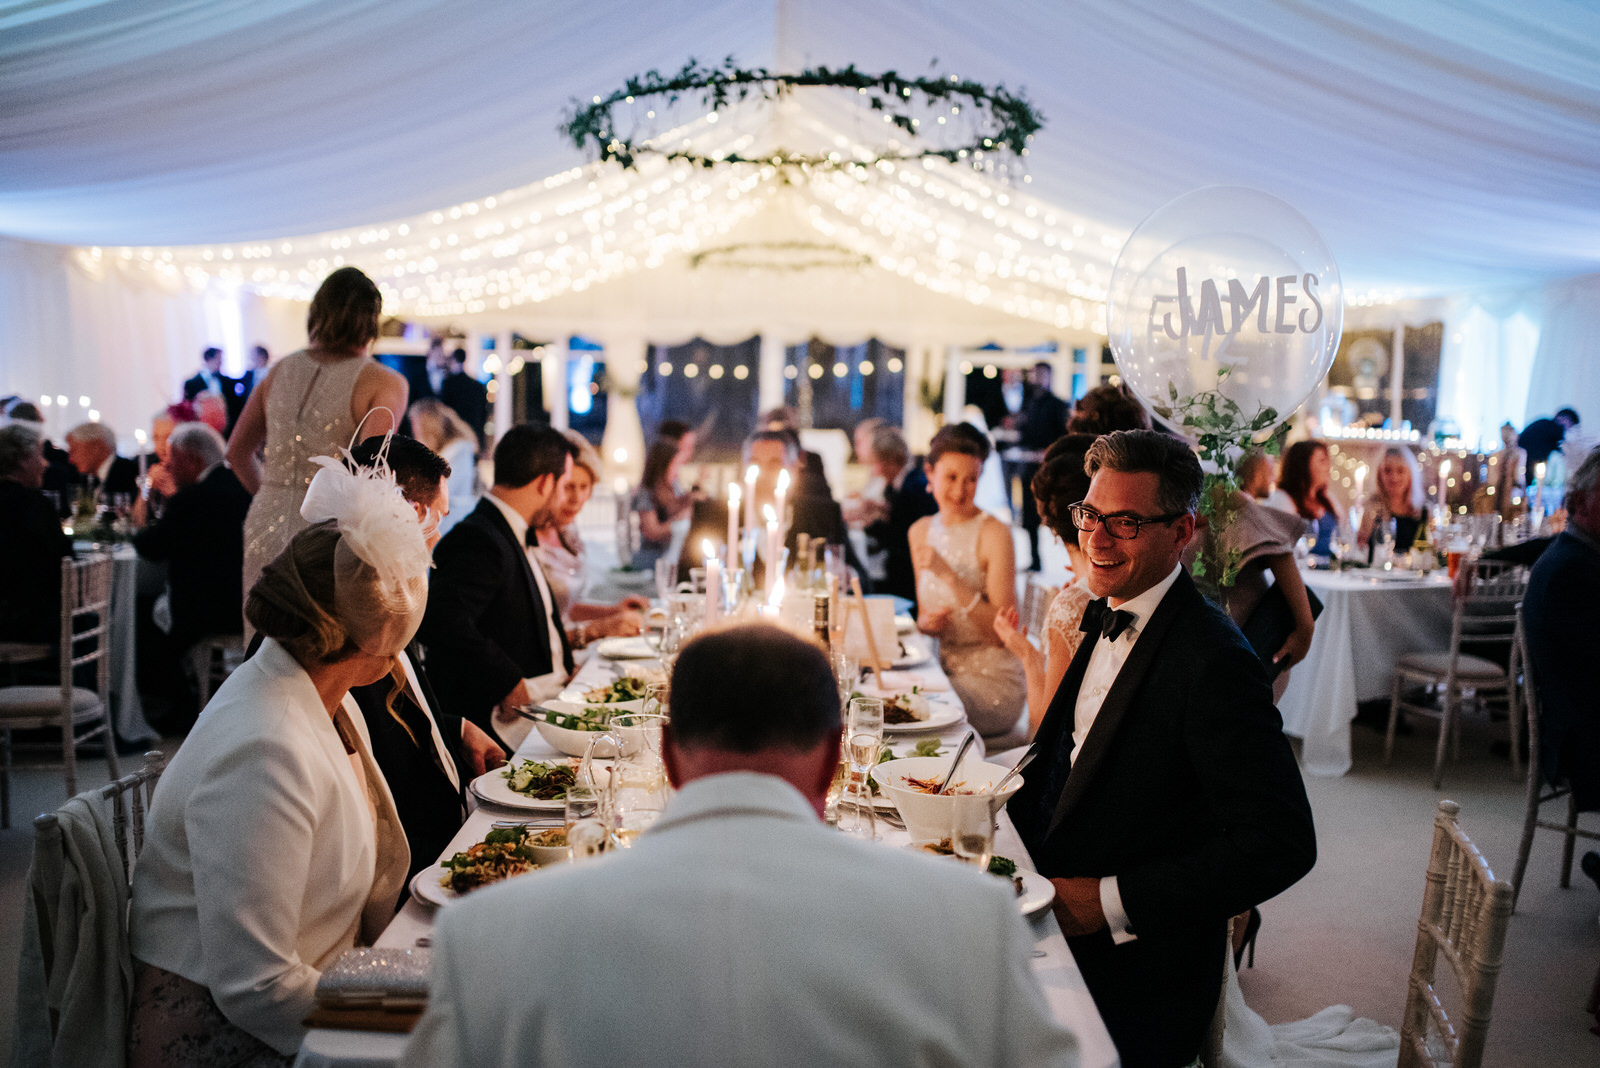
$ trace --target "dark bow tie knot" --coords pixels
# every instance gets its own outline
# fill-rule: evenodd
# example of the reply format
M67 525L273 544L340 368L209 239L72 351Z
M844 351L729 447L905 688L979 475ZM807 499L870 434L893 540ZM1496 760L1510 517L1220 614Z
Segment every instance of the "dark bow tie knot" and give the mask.
M1135 622L1136 618L1133 613L1119 609L1110 609L1105 598L1092 600L1086 608L1080 628L1084 633L1101 634L1109 640L1114 640Z

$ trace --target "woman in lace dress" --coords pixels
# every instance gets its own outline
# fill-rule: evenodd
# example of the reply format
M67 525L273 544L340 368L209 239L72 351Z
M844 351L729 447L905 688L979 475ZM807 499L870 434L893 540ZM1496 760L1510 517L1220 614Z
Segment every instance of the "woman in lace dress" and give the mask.
M1090 481L1084 470L1084 455L1096 436L1091 434L1069 434L1057 440L1046 452L1031 485L1042 523L1063 542L1074 581L1063 585L1048 607L1039 649L1033 645L1014 608L996 613L994 627L999 640L1021 661L1026 675L1029 716L1028 741L1032 740L1053 696L1082 640L1081 623L1085 608L1093 596L1087 586L1088 567L1067 509L1087 496Z
M306 524L299 512L314 470L311 457L334 455L351 444L358 427L363 439L392 431L406 406L408 391L404 376L369 359L370 347L379 335L382 298L375 284L357 268L343 267L327 276L312 300L307 319L309 346L280 360L252 392L229 441L227 461L243 486L255 496L246 519L243 588L246 597L263 569Z
M974 728L987 739L1005 736L1020 718L1026 696L1026 682L1022 666L994 635L995 612L1016 607L1014 551L1010 528L977 508L975 496L982 466L990 450L988 439L974 427L963 423L947 426L933 437L928 454L929 482L939 512L914 523L908 535L917 580L919 629L940 639L940 661Z

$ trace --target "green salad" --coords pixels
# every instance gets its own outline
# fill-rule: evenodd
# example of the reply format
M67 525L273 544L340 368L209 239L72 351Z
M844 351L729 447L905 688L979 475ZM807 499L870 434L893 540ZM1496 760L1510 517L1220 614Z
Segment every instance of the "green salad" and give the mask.
M500 772L511 790L534 799L543 800L552 800L563 797L576 780L574 770L566 763L538 762L524 759L517 766L509 765Z
M591 688L585 691L583 697L584 703L595 705L615 704L640 700L646 696L648 683L640 678L623 675L608 684Z
M601 707L593 707L577 713L570 713L552 709L545 709L546 721L555 726L574 731L600 732L607 729L612 715L611 710Z

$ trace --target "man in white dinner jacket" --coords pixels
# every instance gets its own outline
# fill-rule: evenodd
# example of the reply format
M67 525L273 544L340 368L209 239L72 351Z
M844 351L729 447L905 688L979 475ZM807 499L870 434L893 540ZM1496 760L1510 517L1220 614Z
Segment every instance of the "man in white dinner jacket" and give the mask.
M1031 936L1016 909L1008 883L961 865L850 839L818 819L839 754L839 705L829 665L819 649L771 626L714 631L687 644L676 663L663 756L677 794L660 820L627 851L535 873L479 892L441 914L435 930L430 1000L402 1061L406 1065L835 1065L1078 1065L1076 1036L1052 1021L1029 967Z

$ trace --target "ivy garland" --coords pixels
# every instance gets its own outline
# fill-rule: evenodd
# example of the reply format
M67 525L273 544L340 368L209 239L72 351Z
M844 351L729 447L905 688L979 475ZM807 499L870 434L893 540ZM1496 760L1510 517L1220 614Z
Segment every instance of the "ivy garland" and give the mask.
M705 249L689 257L690 268L711 267L737 268L749 270L771 270L798 271L816 268L865 267L872 263L871 258L836 244L804 241L783 241L779 242L745 242ZM810 258L761 260L759 253L806 253Z
M844 169L868 166L879 161L904 161L938 158L982 167L987 154L1025 155L1029 138L1042 128L1043 118L1021 94L952 76L913 78L891 71L880 74L863 73L851 65L836 69L818 65L793 74L776 74L763 68L742 69L730 55L719 65L703 66L692 57L678 73L665 77L655 70L628 79L622 88L583 107L576 99L558 130L581 150L593 150L602 161L614 161L631 170L641 155L660 155L706 168L727 164L759 164L810 169ZM753 97L772 102L799 88L852 88L867 99L868 105L911 138L920 138L922 122L914 114L913 99L926 104L956 101L956 108L970 108L979 117L971 141L958 146L883 153L870 161L843 159L837 152L820 155L778 150L758 157L731 153L709 156L683 148L666 151L619 133L614 114L616 105L661 96L668 107L688 97L712 114Z

